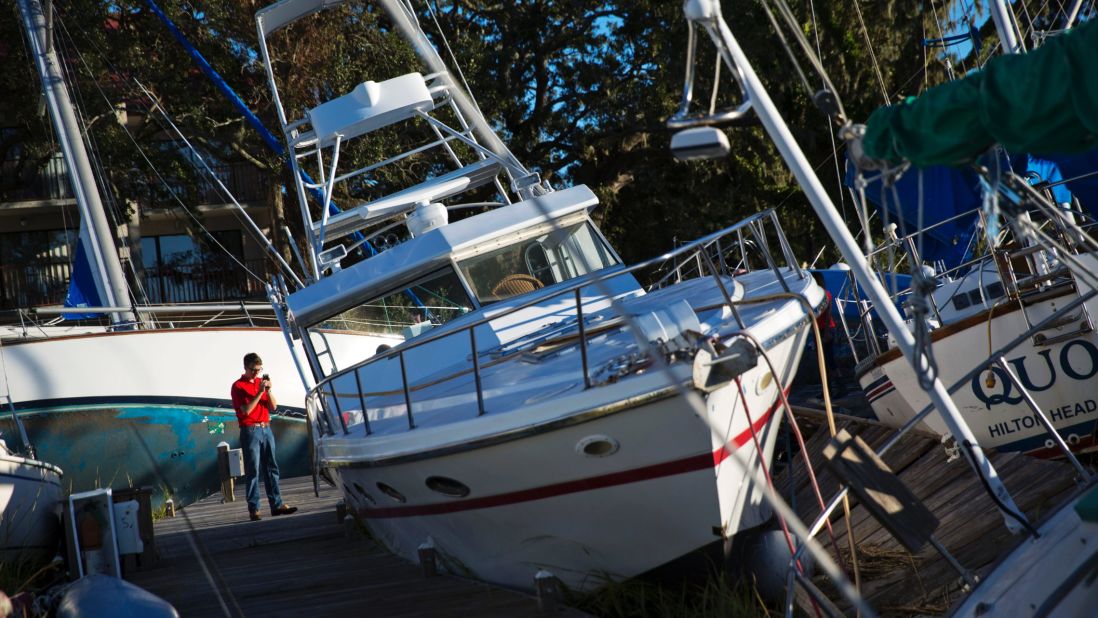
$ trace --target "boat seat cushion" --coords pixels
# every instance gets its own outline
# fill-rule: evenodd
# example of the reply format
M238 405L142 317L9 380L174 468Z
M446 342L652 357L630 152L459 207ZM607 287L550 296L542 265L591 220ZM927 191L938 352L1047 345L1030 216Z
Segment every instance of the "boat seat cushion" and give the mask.
M433 100L422 74L411 73L381 82L368 81L358 85L349 93L315 107L306 113L313 130L301 136L294 144L300 147L311 144L316 140L321 148L333 145L337 134L347 140L412 117L418 111L428 111L434 108Z

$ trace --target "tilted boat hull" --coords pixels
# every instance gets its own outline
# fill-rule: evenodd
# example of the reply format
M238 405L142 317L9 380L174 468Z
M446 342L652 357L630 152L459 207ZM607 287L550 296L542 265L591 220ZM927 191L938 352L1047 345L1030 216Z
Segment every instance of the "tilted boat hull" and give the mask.
M22 412L20 417L40 457L61 466L65 473L62 485L65 491L82 491L99 487L152 487L154 509L170 497L178 507L186 505L218 491L221 483L216 468L216 447L221 442L228 442L231 448L239 448L239 430L233 410L200 406L127 404L123 405L78 405ZM276 438L278 459L283 477L301 476L309 473L307 428L302 418L275 416L271 426ZM3 420L5 435L11 435L11 420Z
M280 330L269 328L183 328L106 333L6 342L3 347L4 373L14 404L40 457L65 470L64 490L81 491L102 487L151 486L156 505L171 496L179 507L216 492L220 486L215 466L217 444L223 441L239 447L239 432L230 399L231 384L242 373L242 355L253 350L263 356L266 369L274 378L280 413L272 421L282 476L300 476L309 473L307 428L304 422L304 390ZM377 338L351 334L331 337L336 348L346 341L372 352ZM17 435L9 418L0 420L6 436Z
M59 542L62 489L58 471L54 466L38 461L10 455L0 448L0 562L12 564L25 560L47 559L55 553Z
M332 468L348 502L379 540L407 560L418 561L418 547L431 539L443 565L452 572L519 589L531 589L538 569L549 570L571 589L584 591L645 572L766 520L771 516L760 489L752 486L729 456L733 448L756 468L771 461L782 414L776 381L760 358L760 364L741 378L749 416L734 382L705 397L708 412L719 427L727 427L726 446L673 390L605 414L588 410L593 419L556 428L529 427L511 440L439 455L425 453L408 462L365 462ZM804 330L776 345L769 353L788 385L804 344ZM466 497L450 497L429 488L427 481L433 477L452 478L470 489ZM612 409L614 397L637 385L602 386L586 397ZM597 457L584 452L584 446L599 441L609 453ZM756 450L748 415L754 423L754 433L762 447L762 458ZM564 396L555 405L566 407L575 402Z
M1030 338L1006 355L1008 365L1069 445L1078 451L1093 448L1093 435L1098 414L1098 398L1093 389L1098 373L1098 336L1093 332L1083 332L1064 341L1047 345L1038 345ZM993 380L989 382L989 371L984 371L960 387L952 396L982 447L1008 451L1020 451L1043 456L1056 456L1059 451L1017 388L1013 387L1004 371L995 366ZM939 372L948 384L966 374L987 358L990 332L992 350L1002 346L1028 328L1022 310L999 311L988 321L986 314L934 341L933 348ZM883 361L858 377L878 420L898 428L930 403L926 393L920 389L911 365L894 353L882 355ZM1062 305L1075 296L1061 296L1026 306L1032 320L1051 313L1057 304ZM947 430L937 414L931 413L923 422L923 429L945 435ZM1087 304L1092 316L1098 306L1092 302ZM1045 335L1054 336L1058 331L1047 331Z

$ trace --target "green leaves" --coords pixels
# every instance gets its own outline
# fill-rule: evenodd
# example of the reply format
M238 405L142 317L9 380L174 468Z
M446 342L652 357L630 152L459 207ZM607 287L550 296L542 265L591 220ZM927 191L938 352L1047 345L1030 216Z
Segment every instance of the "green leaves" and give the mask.
M677 107L683 76L687 32L679 3L662 0L515 0L427 0L482 108L519 158L557 186L585 182L597 192L604 207L595 215L626 259L644 258L670 248L674 239L687 240L770 206L781 206L788 233L800 258L809 260L822 246L824 236L776 151L759 127L729 130L734 155L724 161L684 164L672 160L664 121ZM223 162L245 161L279 180L281 164L211 85L141 0L95 0L55 3L60 15L58 33L88 118L103 117L91 127L94 144L119 195L153 208L168 202L166 190L118 123L106 119L116 104L130 111L130 131L156 165L181 186L196 185L200 177L175 148L162 145L172 139L154 115L142 115L151 105L130 80L137 77L150 88L202 149ZM419 68L409 47L396 36L376 5L352 3L296 24L271 40L274 70L290 119L368 79L383 80ZM254 14L267 0L225 0L197 5L179 0L159 0L162 8L272 131L278 126L257 49ZM837 203L846 198L835 169L829 123L812 105L760 6L752 2L725 0L725 16ZM790 5L812 46L819 45L823 61L853 120L864 119L882 100L861 28L846 3L794 1ZM924 64L923 31L937 26L912 3L889 0L859 0L882 76L892 97L914 94L943 78L943 68L933 58ZM0 138L0 150L9 154L18 146L27 165L44 165L40 157L53 149L47 124L36 113L38 85L21 44L17 20L0 20L5 49L0 51L1 115L12 128ZM365 160L385 152L408 135L382 132L346 155ZM413 0L422 25L449 63L447 51L423 0ZM414 160L411 173L429 169L431 162ZM811 83L821 83L798 52ZM369 188L361 185L355 198L368 198ZM697 101L708 102L708 92L698 92ZM725 91L734 94L725 70Z

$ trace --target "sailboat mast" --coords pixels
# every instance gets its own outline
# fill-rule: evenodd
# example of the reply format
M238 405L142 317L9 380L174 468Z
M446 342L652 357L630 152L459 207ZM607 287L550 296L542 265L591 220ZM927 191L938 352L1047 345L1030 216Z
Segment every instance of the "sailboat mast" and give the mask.
M107 219L73 107L47 25L47 19L40 0L19 0L18 4L33 56L43 87L50 116L59 140L73 190L81 215L82 246L87 255L101 303L110 307L129 306L128 288L114 242L114 237ZM133 316L123 313L112 313L110 317L112 324L132 321Z
M718 48L726 57L726 63L740 70L745 90L766 131L795 176L818 216L880 316L887 329L914 370L918 371L921 360L912 335L882 284L872 273L865 257L790 131L721 14L719 0L703 0L699 2L688 2L685 8L688 19L715 21ZM957 443L965 446L963 452L997 498L1007 527L1013 532L1021 529L1015 518L1021 511L1014 502L995 470L978 446L978 442L939 378L935 377L927 393Z
M1022 53L1026 51L1022 40L1019 36L1014 16L1009 6L1005 0L992 0L989 9L997 32L1001 42L1003 53L1008 54Z

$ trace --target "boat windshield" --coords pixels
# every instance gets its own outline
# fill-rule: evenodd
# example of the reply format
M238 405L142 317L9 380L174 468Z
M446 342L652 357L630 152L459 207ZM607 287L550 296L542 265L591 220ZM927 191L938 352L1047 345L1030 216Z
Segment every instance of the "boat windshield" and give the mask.
M506 246L459 261L458 265L480 304L485 305L605 268L620 263L588 221L580 221Z
M310 330L321 329L404 335L405 339L416 336L434 326L442 324L471 311L473 306L456 273L449 267L421 278L410 285L342 312L314 326Z

